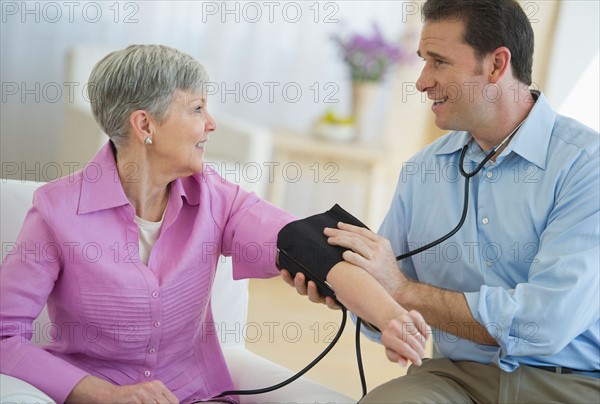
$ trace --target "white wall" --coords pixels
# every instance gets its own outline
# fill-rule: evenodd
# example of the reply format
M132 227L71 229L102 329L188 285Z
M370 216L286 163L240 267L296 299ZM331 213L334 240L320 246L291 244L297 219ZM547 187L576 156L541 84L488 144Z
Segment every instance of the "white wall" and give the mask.
M596 130L599 130L600 90L598 78L600 77L598 58L600 42L600 1L572 0L561 2L559 16L553 50L548 68L548 76L545 91L551 103L562 113L576 118Z
M377 20L387 38L400 39L419 5L411 1L356 1L287 2L155 1L96 2L92 1L62 2L35 2L5 1L1 2L0 50L2 93L0 116L0 177L6 177L15 168L28 179L49 180L67 172L60 159L59 148L65 107L70 101L70 91L82 92L84 83L65 83L65 59L68 49L77 46L97 46L118 49L132 43L160 43L176 47L192 55L206 65L219 90L210 100L210 108L272 127L287 127L303 132L329 107L342 114L349 111L350 85L347 72L330 38L333 33L369 30L371 22ZM598 65L588 65L598 53L598 1L561 1L555 45L544 90L554 106L580 120L598 120L598 82L584 81L575 86L586 68L598 79ZM397 105L398 87L388 82L379 93L373 130L376 135L386 126L386 113ZM297 103L283 97L282 87L301 88L303 95ZM325 103L324 99L329 93L322 88L329 83L338 90L333 94L333 103ZM415 136L407 129L412 122L405 119L397 131L404 136ZM257 86L264 92L257 103L251 99ZM264 83L276 83L273 101L269 98L269 87ZM412 155L416 146L402 147L402 155ZM525 2L529 13L535 12L535 2ZM318 99L314 100L314 82L321 88ZM563 100L574 100L582 103L562 106ZM322 195L329 201L337 195ZM403 81L415 80L411 73ZM302 11L299 19L296 13L298 6ZM577 94L570 92L571 88L579 88ZM91 136L83 130L81 137ZM348 192L355 192L350 184Z
M44 165L60 163L58 150L61 132L64 128L63 113L71 91L82 92L84 83L66 84L64 67L67 50L75 46L100 46L118 50L132 43L160 43L175 47L192 55L205 64L219 91L210 100L210 107L269 126L284 126L303 131L330 106L342 113L349 109L349 85L347 72L330 38L333 33L355 30L368 31L372 21L377 20L389 39L400 39L404 25L402 2L375 1L293 2L150 1L108 2L40 2L2 1L1 58L2 103L1 108L1 159L3 163L1 177L5 177L8 162L12 171L16 164L23 169L41 172L41 180L57 170L44 170ZM329 91L323 90L326 83L333 83L333 104L322 102ZM292 102L295 88L301 88L302 95L297 102ZM314 100L316 82L321 89L318 99ZM262 97L256 99L256 88L262 90ZM282 90L287 84L289 93L283 94ZM270 87L274 89L273 97L268 96Z

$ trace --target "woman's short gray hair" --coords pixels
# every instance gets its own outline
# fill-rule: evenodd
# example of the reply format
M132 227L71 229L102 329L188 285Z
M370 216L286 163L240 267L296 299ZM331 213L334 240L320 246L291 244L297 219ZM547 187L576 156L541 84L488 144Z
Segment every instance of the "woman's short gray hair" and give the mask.
M170 47L159 45L131 45L124 49L110 53L97 63L92 70L88 84L88 95L95 120L116 145L126 143L129 129L129 117L135 110L144 110L151 114L160 123L166 118L175 90L191 91L200 94L204 94L204 87L208 80L208 76L203 66L190 56Z

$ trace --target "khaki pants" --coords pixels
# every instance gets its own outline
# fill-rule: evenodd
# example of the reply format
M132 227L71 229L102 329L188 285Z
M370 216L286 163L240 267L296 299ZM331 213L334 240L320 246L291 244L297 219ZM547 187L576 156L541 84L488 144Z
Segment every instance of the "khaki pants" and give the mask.
M413 403L550 403L554 402L567 403L600 403L600 379L580 375L558 374L527 366L521 366L512 373L502 371L497 366L465 361L453 362L447 359L430 359L425 361L421 367L411 366L407 375L386 383L374 389L361 400L360 404Z

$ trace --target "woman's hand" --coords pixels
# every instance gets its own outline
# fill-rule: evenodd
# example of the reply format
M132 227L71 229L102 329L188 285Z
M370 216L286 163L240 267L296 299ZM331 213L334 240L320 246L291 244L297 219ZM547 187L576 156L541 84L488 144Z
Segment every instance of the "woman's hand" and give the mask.
M108 399L112 403L138 403L142 404L147 403L171 403L175 404L179 403L177 398L161 381L156 380L132 385L120 386L113 386L111 397Z
M324 297L319 294L317 286L313 281L306 282L306 277L300 272L293 278L287 270L283 269L281 272L282 277L285 282L296 289L297 293L303 296L308 296L310 302L326 304L330 309L339 310L340 306L336 303L334 299L328 296Z
M170 403L179 403L178 399L162 382L157 380L130 385L120 386L116 386L102 379L91 375L83 378L74 388L66 399L66 403L89 402L118 403Z
M391 319L382 331L381 339L384 346L387 358L392 362L396 362L405 367L409 361L418 366L422 363L421 359L424 355L426 342L431 332L429 327L426 323L421 314L413 310L406 312L397 318Z

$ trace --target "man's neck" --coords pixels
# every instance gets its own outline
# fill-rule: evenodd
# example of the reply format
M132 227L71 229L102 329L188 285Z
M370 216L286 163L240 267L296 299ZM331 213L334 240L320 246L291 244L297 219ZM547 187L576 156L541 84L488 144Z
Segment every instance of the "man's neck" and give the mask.
M487 124L478 127L476 131L471 131L471 134L482 150L487 151L498 145L518 127L527 118L537 99L537 95L533 94L528 91L527 94L520 93L517 101L510 100L494 110L493 117L487 120ZM500 154L510 141L510 138L498 152L496 156Z

